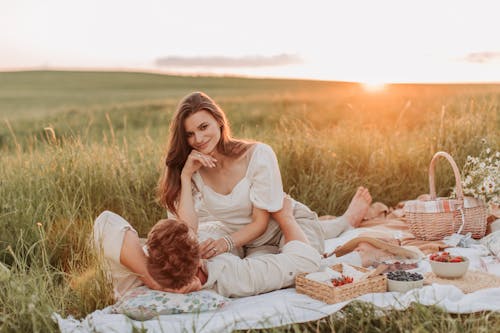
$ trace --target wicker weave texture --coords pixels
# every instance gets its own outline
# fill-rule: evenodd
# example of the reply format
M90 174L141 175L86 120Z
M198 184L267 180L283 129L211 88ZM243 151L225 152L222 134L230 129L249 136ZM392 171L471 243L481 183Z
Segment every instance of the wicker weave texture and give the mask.
M479 239L485 235L487 224L487 206L481 200L469 200L475 205L472 207L464 205L464 198L460 175L457 165L451 156L445 152L437 152L432 159L429 168L429 178L430 200L437 203L440 201L436 198L435 179L435 165L439 157L443 157L450 163L455 177L457 198L460 207L455 207L450 211L440 211L426 212L412 211L405 209L405 218L411 231L417 239L426 240L441 240L445 237L457 233L465 234L470 232L473 238ZM462 231L460 229L463 224Z
M405 212L405 216L410 230L415 236L418 239L430 241L435 240L441 240L445 237L458 232L462 222L460 216L451 212L443 213L425 213ZM464 208L464 215L465 223L461 234L471 233L473 238L480 239L485 235L487 225L486 221L487 217L487 209L484 207L475 207L471 208Z
M346 301L368 293L383 292L387 292L387 279L385 275L380 275L356 282L337 287L333 287L333 285L329 285L315 281L306 278L306 273L297 274L296 281L296 290L298 293L305 294L313 298L324 302L330 304ZM334 270L342 273L342 265L338 264L330 267ZM354 267L354 268L362 272L367 272L370 270L360 267Z
M424 284L430 284L434 283L441 284L451 284L456 286L460 289L465 293L471 293L481 289L492 288L496 288L500 287L500 277L493 274L478 271L470 270L465 275L460 278L454 279L449 279L437 277L433 272L429 272L425 274L425 279Z

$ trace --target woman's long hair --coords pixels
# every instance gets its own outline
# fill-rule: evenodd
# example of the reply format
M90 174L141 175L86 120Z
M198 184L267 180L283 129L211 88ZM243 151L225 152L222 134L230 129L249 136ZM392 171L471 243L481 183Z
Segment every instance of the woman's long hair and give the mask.
M159 181L157 194L160 205L167 208L171 212L177 215L176 205L180 194L181 184L180 178L182 169L192 149L188 143L185 128L185 120L191 115L199 111L204 110L210 113L216 120L220 128L221 136L216 148L218 152L226 156L233 157L241 156L251 145L244 141L232 139L229 126L226 116L220 107L208 96L202 92L194 92L182 99L174 115L170 125L168 149L165 161L165 169Z

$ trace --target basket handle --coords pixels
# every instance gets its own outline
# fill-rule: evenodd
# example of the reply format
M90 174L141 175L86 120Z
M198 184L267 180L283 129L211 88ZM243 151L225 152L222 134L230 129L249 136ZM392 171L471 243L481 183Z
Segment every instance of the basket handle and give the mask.
M463 201L463 192L459 170L453 158L447 153L442 151L438 151L433 157L430 164L429 169L429 181L431 201L436 199L435 178L435 164L438 158L438 157L442 157L446 158L451 165L455 176L457 199Z

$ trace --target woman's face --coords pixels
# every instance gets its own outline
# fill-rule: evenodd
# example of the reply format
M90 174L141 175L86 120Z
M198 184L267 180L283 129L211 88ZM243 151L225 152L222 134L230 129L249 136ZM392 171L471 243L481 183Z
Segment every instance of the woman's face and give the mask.
M221 137L221 131L220 126L214 117L207 111L201 110L191 115L185 119L184 126L188 143L190 147L205 154L209 154L215 151Z

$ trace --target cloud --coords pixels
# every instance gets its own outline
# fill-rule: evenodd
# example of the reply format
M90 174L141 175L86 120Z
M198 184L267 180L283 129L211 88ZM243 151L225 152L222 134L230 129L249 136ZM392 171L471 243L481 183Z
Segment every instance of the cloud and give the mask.
M475 52L473 53L469 53L464 59L465 61L475 63L487 63L500 61L500 52Z
M216 56L198 57L169 56L156 59L155 63L157 66L166 67L212 67L216 68L225 67L254 67L279 66L302 63L302 59L298 55L288 54L278 54L280 55L266 56L258 56L260 55L237 57Z

